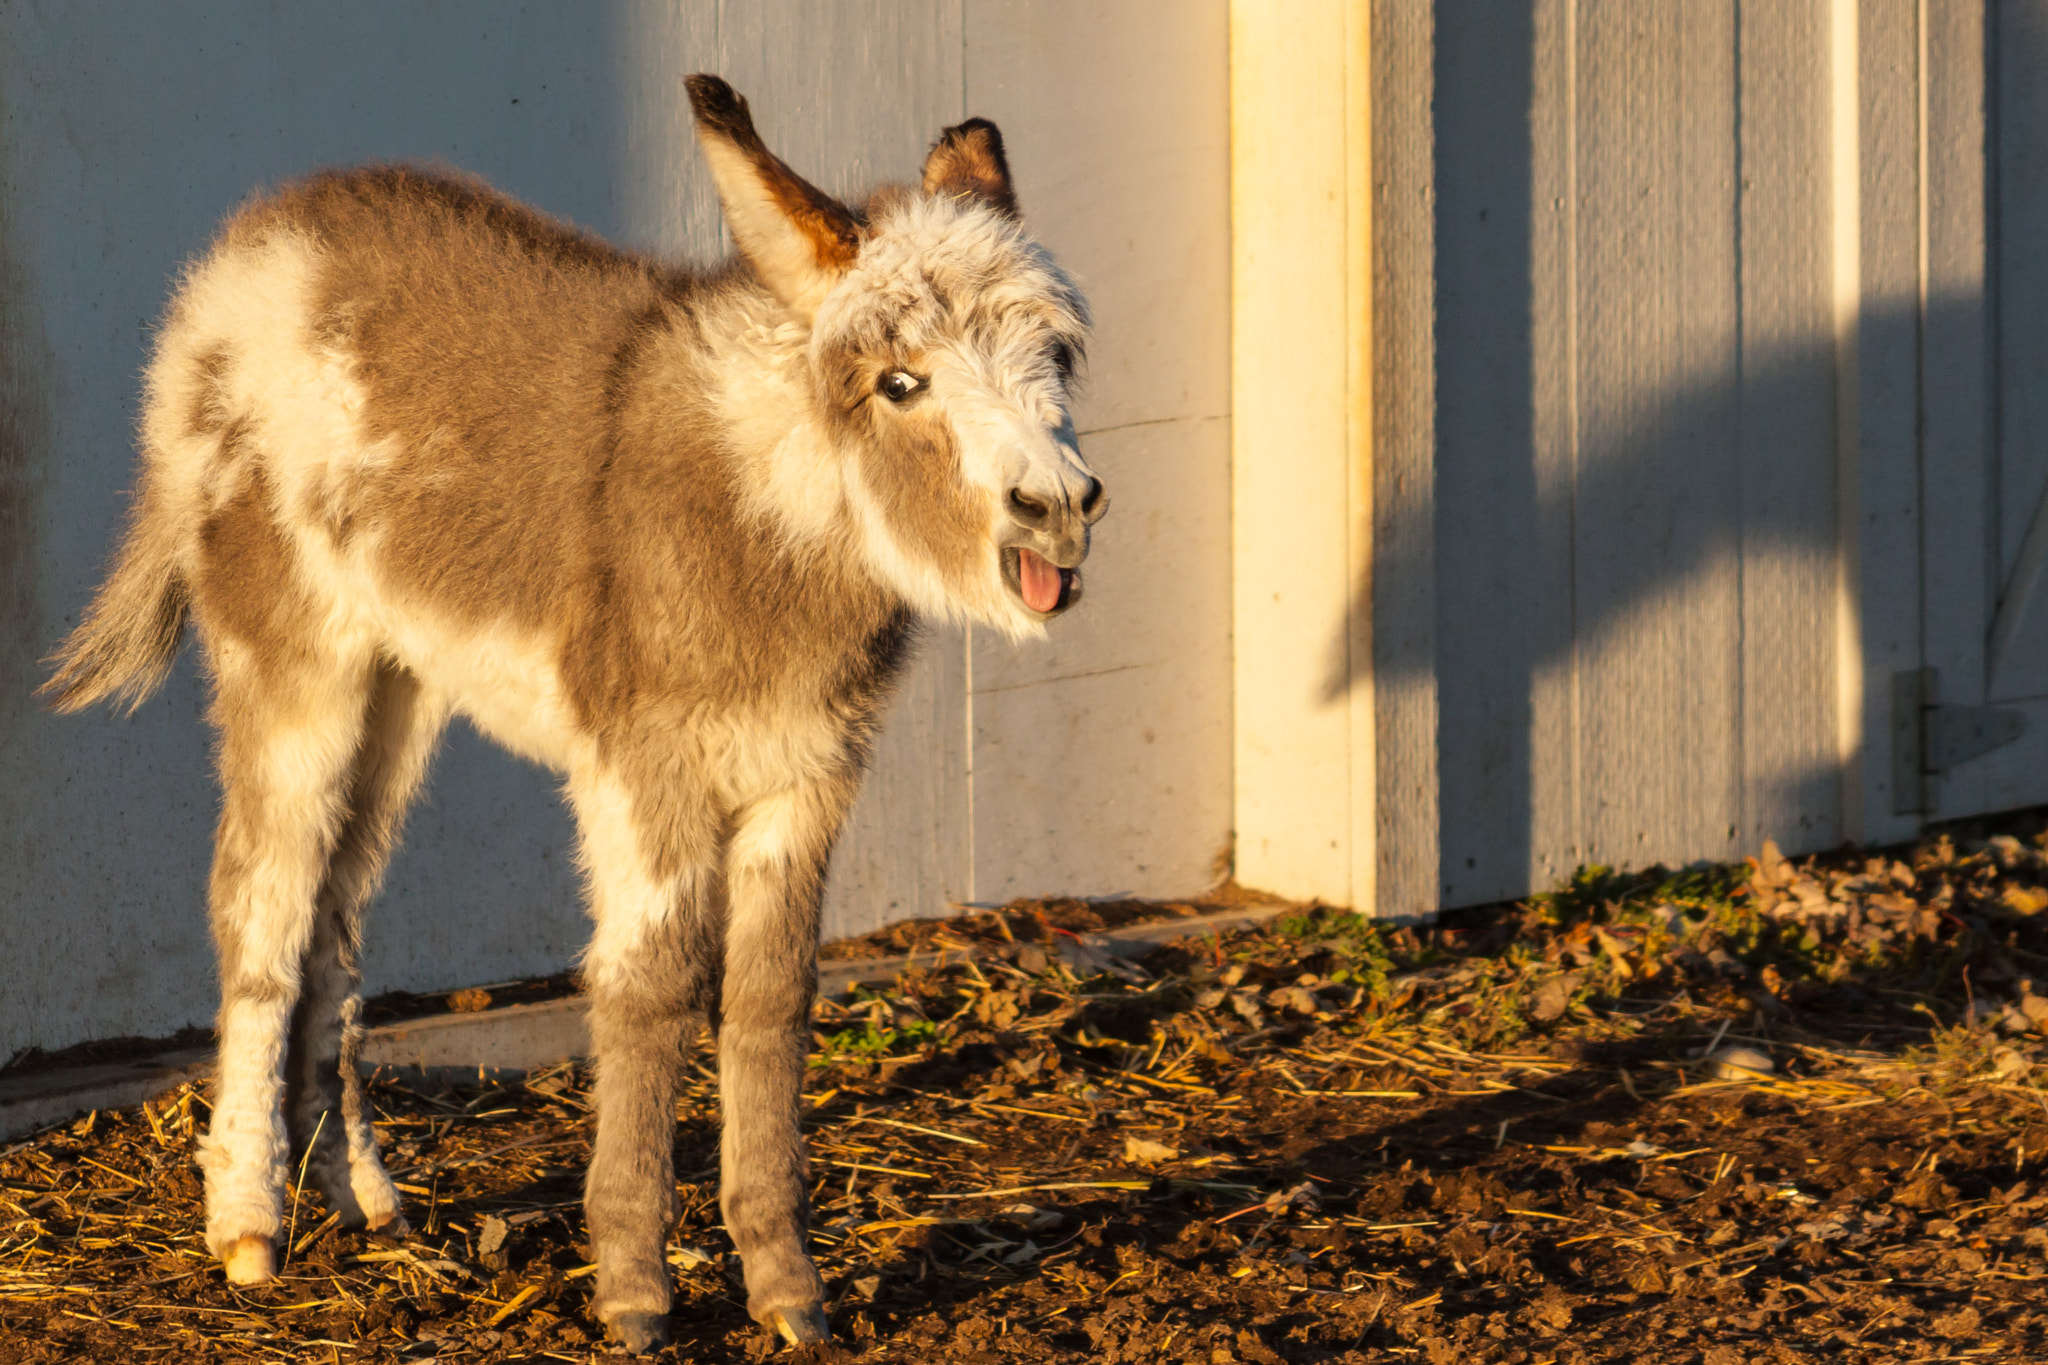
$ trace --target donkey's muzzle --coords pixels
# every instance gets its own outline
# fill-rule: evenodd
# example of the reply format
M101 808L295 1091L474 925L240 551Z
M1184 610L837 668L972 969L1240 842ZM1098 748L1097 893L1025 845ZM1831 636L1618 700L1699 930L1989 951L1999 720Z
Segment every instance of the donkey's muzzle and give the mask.
M1108 499L1100 480L1088 475L1085 485L1069 480L1052 493L1016 486L1009 490L1004 501L1011 524L1001 555L1002 573L1008 585L1027 609L1043 618L1058 614L1078 601L1081 594L1079 566L1089 553L1090 529L1107 511Z
M1060 498L1058 502L1016 486L1007 493L1007 509L1013 520L1029 530L1057 534L1063 529L1062 523L1078 521L1082 528L1091 527L1107 513L1109 499L1100 480L1091 476L1086 489L1078 499Z

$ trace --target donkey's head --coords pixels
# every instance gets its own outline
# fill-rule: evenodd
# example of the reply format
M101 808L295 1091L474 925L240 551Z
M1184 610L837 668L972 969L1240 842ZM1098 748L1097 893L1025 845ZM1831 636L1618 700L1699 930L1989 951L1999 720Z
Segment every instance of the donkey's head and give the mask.
M1108 499L1079 453L1067 390L1089 332L1086 306L1074 284L1022 229L997 128L977 118L945 131L924 164L921 187L881 190L857 213L803 180L765 148L743 101L723 80L699 74L688 81L700 135L736 245L761 281L808 334L807 355L818 411L870 569L924 613L977 620L1019 636L1032 634L1080 596L1079 567Z

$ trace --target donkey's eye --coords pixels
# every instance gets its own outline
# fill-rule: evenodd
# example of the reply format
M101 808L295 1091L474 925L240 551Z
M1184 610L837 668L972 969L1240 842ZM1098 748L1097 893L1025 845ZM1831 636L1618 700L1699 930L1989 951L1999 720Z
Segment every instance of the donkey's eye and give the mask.
M906 371L898 370L884 374L878 382L878 391L893 402L900 403L905 402L925 387L927 381Z

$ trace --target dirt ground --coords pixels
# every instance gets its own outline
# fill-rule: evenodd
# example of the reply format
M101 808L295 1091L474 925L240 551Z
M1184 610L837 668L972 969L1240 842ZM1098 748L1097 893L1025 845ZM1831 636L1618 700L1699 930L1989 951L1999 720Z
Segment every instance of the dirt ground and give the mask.
M1307 908L1259 931L1172 944L1122 970L1078 978L1045 945L1095 912L1069 901L885 934L845 955L972 941L997 956L921 974L817 1015L810 1111L815 1249L833 1296L834 1345L788 1351L748 1322L716 1208L714 1083L700 1067L680 1105L675 1151L683 1197L672 1358L691 1361L1117 1362L1705 1362L2048 1360L2048 1069L2042 1069L2048 973L2048 867L2037 817L1978 842L1944 839L1891 854L1622 875L1592 868L1555 894L1409 931ZM583 1315L589 1284L578 1196L588 1137L584 1072L562 1067L515 1086L418 1091L377 1079L378 1128L419 1232L403 1245L333 1228L310 1193L296 1206L284 1279L256 1293L231 1290L203 1254L192 1140L206 1103L190 1088L140 1110L103 1113L0 1150L0 1360L587 1360L605 1349Z

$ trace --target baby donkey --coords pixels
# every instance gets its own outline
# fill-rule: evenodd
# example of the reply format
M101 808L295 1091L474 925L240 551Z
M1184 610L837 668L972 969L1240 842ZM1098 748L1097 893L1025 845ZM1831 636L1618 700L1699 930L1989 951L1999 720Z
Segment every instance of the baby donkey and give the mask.
M239 209L178 286L147 371L135 505L113 568L44 689L65 712L109 698L138 706L166 677L189 617L205 651L223 800L209 894L222 992L217 1100L203 1144L208 1244L237 1284L272 1278L288 1169L301 1153L330 1206L356 1225L403 1232L399 1198L380 1162L357 1068L360 925L436 743L452 713L565 777L595 929L583 965L596 1058L597 1133L585 1194L600 1321L633 1351L661 1344L672 1292L663 1249L676 1215L671 1153L678 1071L701 1023L715 1031L721 1084L724 1221L743 1260L750 1315L798 1342L826 1337L823 1284L808 1257L800 1098L826 860L856 793L878 716L923 619L973 621L1024 639L1073 603L1104 490L1078 453L1067 390L1089 328L1080 292L1021 227L1000 137L983 119L945 130L914 186L886 186L855 207L822 193L769 152L730 86L701 74L688 79L699 139L739 255L709 271L672 266L615 249L468 180L395 166L318 174Z

